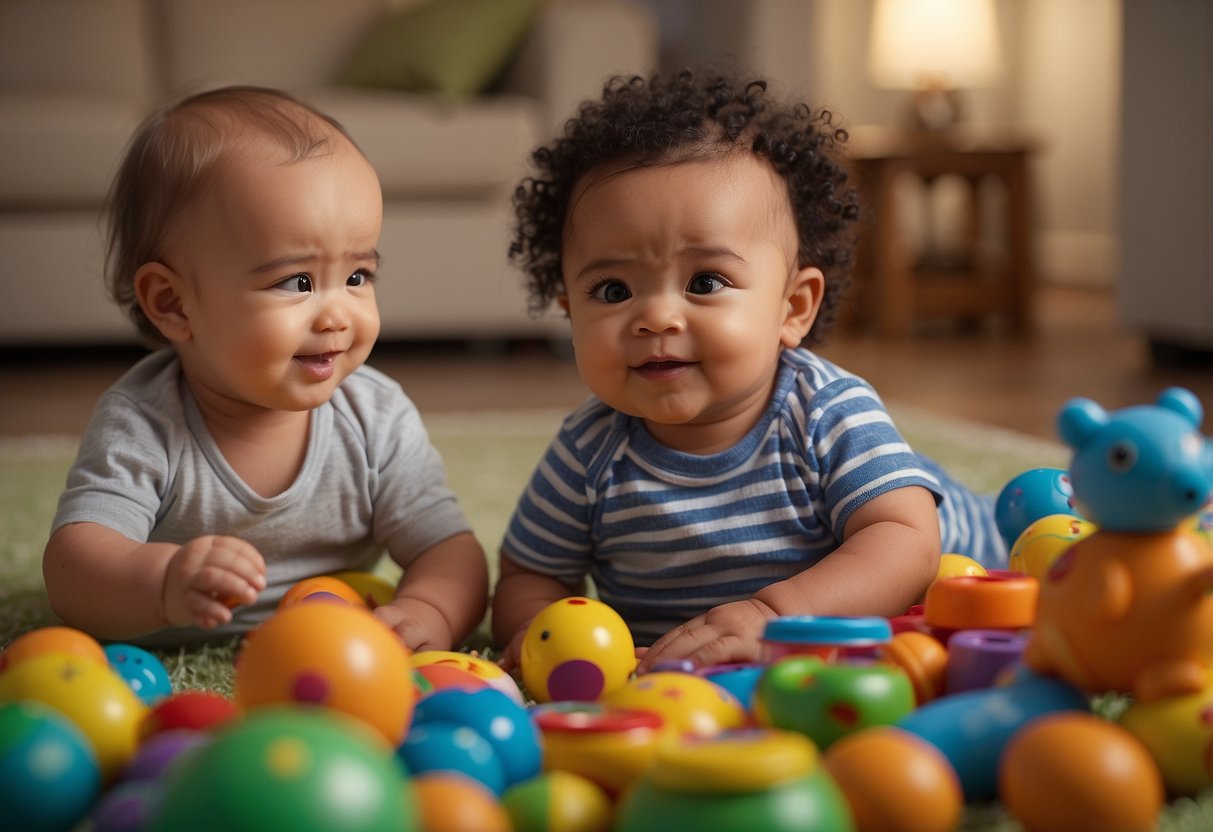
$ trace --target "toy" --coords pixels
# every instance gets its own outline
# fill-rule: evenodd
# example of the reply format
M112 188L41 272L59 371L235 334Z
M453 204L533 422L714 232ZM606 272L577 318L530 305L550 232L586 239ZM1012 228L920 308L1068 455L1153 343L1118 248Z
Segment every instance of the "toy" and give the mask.
M351 584L336 577L324 575L303 579L292 585L284 594L279 602L278 609L281 610L303 601L313 601L317 600L332 601L366 607L367 603L359 592Z
M495 795L478 781L461 775L445 772L424 772L411 777L413 799L418 809L421 828L427 832L512 832L510 817Z
M220 694L207 691L181 691L161 700L146 713L139 725L139 737L142 742L157 733L182 729L198 731L213 729L238 716L239 711L233 702Z
M208 744L213 737L207 732L178 729L156 733L140 743L135 753L121 772L121 779L125 781L134 780L154 780L159 778L173 761L186 751Z
M1012 544L1009 555L1009 568L1040 580L1044 579L1052 563L1067 549L1076 542L1088 536L1096 530L1095 524L1070 514L1052 514L1033 521Z
M148 780L137 780L119 783L103 795L89 813L86 827L89 832L143 832L149 824L154 808L162 796L163 788L161 782Z
M503 760L495 751L489 740L470 727L450 722L435 721L412 726L396 751L396 756L406 770L413 775L440 772L455 773L476 781L497 796L503 794L506 784Z
M1150 753L1159 769L1167 790L1178 795L1193 795L1213 784L1213 712L1213 681L1198 692L1143 703L1134 701L1120 716L1119 724L1137 738Z
M628 710L648 710L660 715L669 729L677 734L690 734L698 736L712 736L727 730L740 727L748 723L746 710L733 695L723 688L697 676L674 672L654 672L635 678L604 699L607 705Z
M504 693L519 704L523 704L525 700L522 693L514 679L497 664L477 655L455 651L430 650L414 653L410 660L415 670L430 666L448 666L453 667L479 678L487 685Z
M747 711L751 708L753 694L766 665L761 663L728 663L693 669L694 673L723 688L733 695Z
M249 832L280 829L296 832L363 832L419 829L409 787L402 770L365 722L334 711L291 705L258 708L218 733L213 742L182 759L166 776L163 796L150 822L149 832ZM292 609L312 607L355 608L327 604L302 604Z
M89 741L95 753L103 784L110 784L135 751L138 726L148 709L121 677L93 659L74 654L48 652L22 660L0 675L0 703L34 699L57 710L73 722Z
M1046 714L1062 711L1089 711L1089 699L1079 690L1061 679L1037 675L1020 668L1007 684L997 687L972 690L943 697L920 706L898 722L896 726L918 736L936 746L948 760L959 777L966 800L987 800L996 797L999 759L1009 739L1030 722Z
M1002 673L1019 664L1028 640L1025 633L1000 630L961 630L952 635L947 644L948 655L945 686L946 693L951 694L969 690L990 687L997 683Z
M395 598L396 587L392 582L372 572L358 571L346 571L334 574L333 577L341 580L348 584L359 594L366 606L372 609L387 603Z
M988 576L966 576L936 579L928 587L924 601L923 620L928 627L944 630L981 629L1000 629L1013 630L1031 627L1035 620L1039 584L1037 580L1025 575Z
M418 702L414 710L412 728L443 722L468 727L488 741L494 754L501 760L505 786L533 777L541 770L544 761L540 733L526 708L498 690L488 688L473 691L457 689L435 691Z
M881 660L900 667L910 681L914 691L916 707L943 694L946 680L948 653L943 644L936 637L917 631L897 632L887 645L882 646L878 654Z
M1117 830L1121 832L1152 832L1164 800L1163 782L1149 753L1135 737L1114 723L1089 714L1067 713L1045 716L1024 727L1008 742L1001 765L1000 795L1007 810L1027 828L1039 832L1065 832L1078 829Z
M433 663L413 668L413 679L419 698L438 690L451 689L475 690L482 689L489 689L488 681L482 677L452 664L440 663Z
M1008 549L1031 523L1045 516L1061 513L1073 515L1077 514L1074 502L1074 492L1068 471L1059 468L1044 467L1028 470L1016 476L1005 485L996 498L995 507L995 523Z
M605 793L590 780L568 771L552 770L512 787L503 797L503 805L511 820L513 832L607 832L611 828L612 806Z
M532 718L543 735L544 765L547 770L567 771L585 778L615 797L632 785L652 764L658 745L672 734L659 714L645 710L627 710L598 703L557 702L538 706L532 710Z
M765 626L762 641L762 662L771 664L788 655L799 654L816 655L827 661L833 661L841 657L872 656L877 647L888 642L892 634L888 620L880 617L858 616L784 616L769 620Z
M1108 412L1090 399L1076 398L1064 405L1058 417L1058 430L1063 440L1075 450L1069 469L1076 505L1083 516L1107 531L1153 532L1168 531L1203 508L1213 490L1213 445L1198 432L1203 415L1201 404L1189 390L1173 387L1162 391L1155 405L1141 405Z
M857 832L950 832L958 827L964 807L963 794L956 774L947 760L933 745L912 734L892 726L877 726L853 733L835 742L823 755L823 763L847 799L853 815Z
M87 814L101 787L101 776L96 755L88 739L71 721L51 707L35 700L0 704L0 805L5 828L38 832L70 829Z
M390 748L395 748L406 733L416 694L412 684L408 647L392 631L364 607L333 603L298 603L281 610L248 635L235 660L234 703L244 711L271 704L301 703L333 709L360 718L378 731Z
M1025 662L1039 672L1056 674L1088 692L1129 691L1142 701L1195 692L1206 685L1213 640L1213 553L1194 533L1185 529L1156 533L1118 533L1101 529L1070 547L1053 565L1041 585L1036 625L1024 655Z
M967 556L955 553L942 553L940 563L936 578L966 576L985 576L989 573L979 562Z
M163 663L153 654L142 648L127 644L108 644L103 649L111 669L123 677L134 693L147 705L151 706L172 693L172 685Z
M854 828L848 802L823 766L811 741L796 733L766 730L729 731L712 738L688 737L663 745L652 768L624 797L618 809L615 826L616 832L666 832L673 829L696 829L717 832L788 832L811 829L815 832L848 832Z
M108 660L101 645L96 639L80 630L63 626L48 626L29 631L17 637L0 653L0 674L19 661L30 657L50 652L73 654L96 662L104 666L108 666Z
M597 600L578 596L562 599L547 606L533 619L524 636L519 661L524 684L537 703L564 700L593 701L616 691L626 683L636 666L635 647L630 631L620 615L607 605Z
M754 698L753 714L758 724L802 733L809 737L824 751L840 738L872 726L892 724L914 710L915 698L909 679L899 667L879 662L852 663L848 662L824 663L816 656L790 656L770 665L760 680Z

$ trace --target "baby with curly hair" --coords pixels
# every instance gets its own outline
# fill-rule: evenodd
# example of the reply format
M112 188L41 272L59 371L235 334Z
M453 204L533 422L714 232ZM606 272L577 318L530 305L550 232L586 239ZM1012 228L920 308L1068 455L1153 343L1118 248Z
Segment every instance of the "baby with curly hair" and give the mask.
M870 384L810 351L832 324L848 286L858 199L842 162L846 135L830 113L773 98L764 81L747 81L721 73L684 71L676 74L612 79L598 101L585 102L554 142L533 152L533 172L515 191L516 226L510 256L526 273L533 308L557 302L568 316L578 369L593 396L566 418L517 505L503 542L493 608L493 633L511 667L530 619L554 600L585 592L590 577L600 598L620 613L644 650L638 670L685 658L699 665L758 660L764 625L773 617L795 615L897 615L919 599L938 571L941 551L965 553L993 566L1006 561L990 499L972 493L906 444Z

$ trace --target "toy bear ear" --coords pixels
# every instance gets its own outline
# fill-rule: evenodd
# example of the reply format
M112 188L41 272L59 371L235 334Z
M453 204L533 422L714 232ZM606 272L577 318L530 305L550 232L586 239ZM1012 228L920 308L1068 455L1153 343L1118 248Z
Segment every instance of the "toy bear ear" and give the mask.
M1180 387L1169 387L1162 391L1157 398L1157 405L1177 413L1192 423L1193 427L1199 427L1203 418L1203 408L1198 398L1188 389Z
M1108 423L1107 412L1098 403L1086 398L1074 398L1067 402L1060 411L1057 423L1058 432L1063 440L1072 447L1079 448L1086 444L1087 440Z

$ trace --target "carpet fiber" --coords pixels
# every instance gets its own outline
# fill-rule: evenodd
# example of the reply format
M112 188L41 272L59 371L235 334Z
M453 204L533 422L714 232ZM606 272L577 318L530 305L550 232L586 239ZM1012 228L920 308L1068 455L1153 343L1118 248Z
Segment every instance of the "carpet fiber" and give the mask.
M68 437L0 438L0 649L22 632L56 622L47 605L41 582L40 557L60 489L76 450L76 439ZM446 462L449 480L492 560L517 496L558 425L562 414L543 410L436 414L425 419L432 439ZM1068 458L1063 446L1010 432L940 416L914 408L890 406L901 431L915 448L937 460L963 481L979 491L994 493L1014 475L1036 466L1064 467ZM159 653L177 690L199 688L231 693L231 668L236 642ZM1185 798L1172 802L1160 820L1159 829L1172 832L1213 829L1213 795L1206 794L1195 800ZM968 807L962 829L1011 832L1020 828L996 805Z

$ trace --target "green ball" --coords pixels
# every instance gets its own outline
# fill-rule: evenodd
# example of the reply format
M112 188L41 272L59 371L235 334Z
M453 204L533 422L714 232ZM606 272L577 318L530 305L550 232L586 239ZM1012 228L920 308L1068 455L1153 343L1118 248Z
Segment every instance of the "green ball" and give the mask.
M278 829L296 832L367 832L385 830L408 832L419 829L418 813L412 803L407 781L394 753L357 721L332 711L298 706L262 707L222 730L214 741L191 752L170 770L161 802L148 827L153 832L255 832Z

